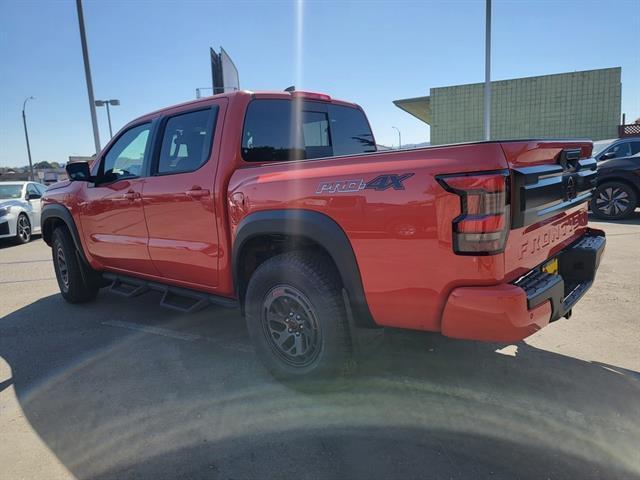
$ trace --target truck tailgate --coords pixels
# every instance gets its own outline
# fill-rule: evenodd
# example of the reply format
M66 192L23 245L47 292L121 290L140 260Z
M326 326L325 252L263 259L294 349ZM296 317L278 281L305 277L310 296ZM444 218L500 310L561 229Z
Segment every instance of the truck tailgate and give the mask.
M596 181L596 161L590 158L592 144L588 141L515 141L501 143L510 170L511 184L511 229L505 249L505 278L509 281L517 278L554 255L586 232L588 203Z

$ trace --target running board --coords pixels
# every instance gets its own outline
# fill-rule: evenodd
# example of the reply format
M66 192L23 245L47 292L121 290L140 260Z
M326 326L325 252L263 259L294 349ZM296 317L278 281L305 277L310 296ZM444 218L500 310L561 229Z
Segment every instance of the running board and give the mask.
M156 291L162 293L162 297L160 301L161 306L185 313L192 313L200 310L210 305L215 305L227 308L238 308L238 303L236 300L179 287L143 280L143 279L124 276L112 273L102 273L104 279L110 282L109 290L114 293L129 298L135 297L151 291Z
M147 292L149 289L144 281L133 279L124 280L119 277L115 277L109 287L109 290L114 293L130 298L135 297Z

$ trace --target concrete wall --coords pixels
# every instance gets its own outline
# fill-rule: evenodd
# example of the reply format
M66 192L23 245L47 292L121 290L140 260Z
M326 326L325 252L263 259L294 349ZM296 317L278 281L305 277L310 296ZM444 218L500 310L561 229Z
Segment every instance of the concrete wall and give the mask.
M594 140L616 138L621 113L621 67L492 82L491 139L543 138L588 138ZM433 122L431 126L431 144L442 144L483 140L483 84L466 85L436 88L432 88L430 93Z

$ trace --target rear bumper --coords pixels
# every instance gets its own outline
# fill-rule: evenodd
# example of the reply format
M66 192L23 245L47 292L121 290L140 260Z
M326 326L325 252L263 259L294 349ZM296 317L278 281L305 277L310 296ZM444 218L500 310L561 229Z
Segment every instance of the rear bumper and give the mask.
M551 322L569 314L575 304L592 285L606 244L605 235L601 230L588 229L586 234L558 254L559 270L557 276L542 272L539 267L512 283L483 287L459 287L452 291L445 306L442 321L442 333L449 337L484 341L511 342L518 341L534 333Z

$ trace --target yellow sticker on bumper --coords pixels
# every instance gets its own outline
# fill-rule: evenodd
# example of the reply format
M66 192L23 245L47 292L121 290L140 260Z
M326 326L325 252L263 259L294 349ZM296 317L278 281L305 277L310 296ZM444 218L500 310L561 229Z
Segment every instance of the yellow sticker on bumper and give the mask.
M542 266L542 271L549 274L558 274L558 259L554 258Z

